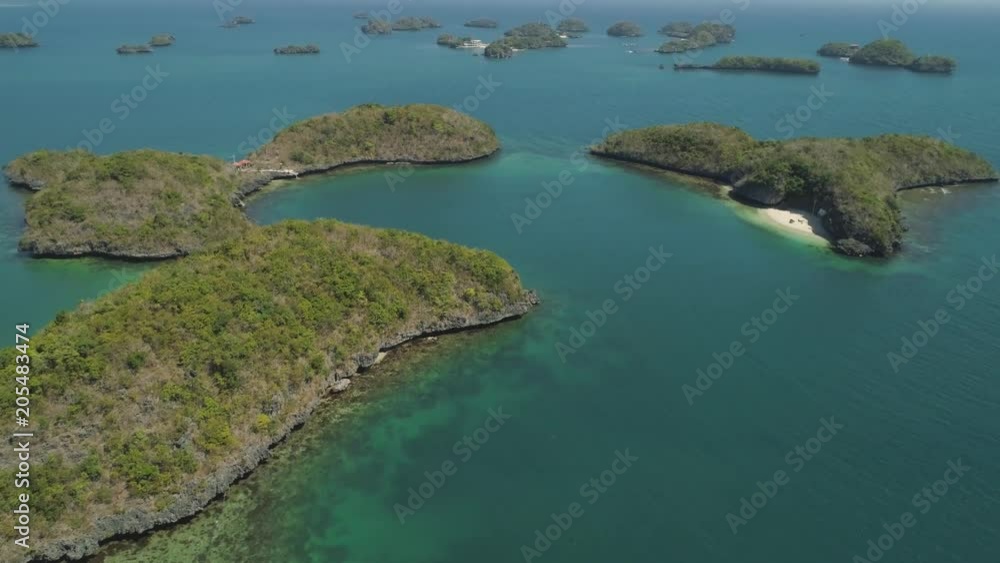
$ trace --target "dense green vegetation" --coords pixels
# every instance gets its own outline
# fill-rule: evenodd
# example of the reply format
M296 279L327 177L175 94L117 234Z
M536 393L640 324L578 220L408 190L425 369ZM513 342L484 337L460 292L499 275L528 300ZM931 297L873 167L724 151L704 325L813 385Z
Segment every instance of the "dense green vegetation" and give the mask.
M679 53L707 48L720 44L731 43L735 37L735 28L731 25L709 22L704 22L696 26L683 22L669 24L661 29L659 33L679 38L679 39L666 42L658 48L657 52L668 54Z
M470 37L460 37L450 34L442 34L437 39L437 44L453 48L457 48L464 43L473 39Z
M30 36L22 33L0 33L0 48L14 48L37 47L38 43Z
M498 27L499 23L495 20L484 18L481 18L468 21L464 24L465 27L493 29Z
M429 17L403 17L392 24L392 29L395 31L417 31L425 29L438 28L442 27L440 23Z
M634 23L625 21L621 21L614 24L607 29L607 35L614 37L639 37L643 35L643 33L640 27Z
M168 33L154 35L150 42L150 46L155 47L163 47L170 46L174 44L176 40L173 35Z
M274 49L275 54L284 55L313 54L320 54L320 47L311 44L302 46L292 45Z
M116 49L116 52L121 55L138 54L148 54L153 52L153 48L148 45L122 45Z
M319 116L295 123L277 134L273 141L248 157L258 169L325 170L355 162L395 162L400 161L430 163L466 161L487 156L499 150L500 145L493 129L484 123L452 109L434 105L418 104L395 107L366 104L351 108L342 113Z
M27 229L19 244L21 249L39 255L94 255L155 258L173 257L189 253L212 241L241 233L249 225L242 212L233 206L231 198L237 187L237 177L223 161L210 157L183 155L144 150L100 156L81 150L63 152L39 151L15 159L4 170L9 177L26 185L44 186L25 205Z
M374 18L369 20L362 28L362 32L368 35L388 35L392 33L394 27L389 22Z
M678 38L686 39L692 35L694 31L694 26L688 22L671 22L661 28L658 32L660 34Z
M949 57L929 55L919 57L912 62L908 67L908 69L915 72L936 73L948 74L953 72L957 66L956 60Z
M860 45L840 42L831 42L823 45L817 52L820 56L829 57L844 57L849 58L855 55L860 49Z
M585 33L591 30L584 20L577 18L566 18L559 22L556 28L558 32L565 33Z
M276 170L292 170L298 173L326 171L347 164L363 162L398 162L433 163L463 162L489 156L500 149L499 141L490 126L449 108L431 105L391 107L370 104L296 123L277 134L273 141L249 156L249 165L242 171L216 158L144 150L100 156L81 150L62 152L38 151L13 160L4 170L12 184L40 191L26 202L26 230L19 248L40 256L71 256L90 255L144 259L157 259L187 255L211 242L242 234L250 223L233 202L272 181Z
M855 53L849 61L853 64L889 67L902 67L916 72L947 73L953 72L957 65L955 60L947 57L937 56L927 56L917 57L902 41L895 39L880 39L867 44Z
M600 156L650 165L674 171L708 178L734 186L734 193L743 198L770 205L785 203L812 212L820 213L839 250L847 254L889 256L900 247L904 228L895 194L897 190L920 186L996 180L997 173L987 161L970 152L936 139L901 135L889 135L860 139L799 139L785 142L757 141L739 129L711 123L698 123L678 126L659 126L613 134L591 150Z
M549 48L559 48L568 46L567 41L548 25L541 23L528 23L505 32L505 37L490 44L483 55L490 58L510 58L515 50L523 50Z
M818 74L821 69L819 63L806 59L745 56L728 56L711 65L676 64L674 68L678 70L693 70L704 69L713 70L767 72L802 74Z
M85 535L109 534L108 524L98 529L96 521L130 512L171 511L184 498L211 498L227 482L208 478L226 467L254 465L247 452L269 446L290 430L295 420L326 394L336 374L354 375L358 356L371 356L386 344L423 331L488 322L529 310L531 301L512 266L494 254L399 231L373 229L329 221L291 221L264 228L256 227L205 252L152 269L136 282L56 317L54 322L30 338L32 419L45 434L45 447L32 452L31 508L32 548ZM0 495L14 500L15 457L0 457ZM13 375L18 350L0 349L0 366ZM14 404L14 384L0 387L0 401ZM0 560L14 560L14 543L6 540L0 550ZM14 516L5 509L0 520L8 538ZM133 515L122 522L149 522Z

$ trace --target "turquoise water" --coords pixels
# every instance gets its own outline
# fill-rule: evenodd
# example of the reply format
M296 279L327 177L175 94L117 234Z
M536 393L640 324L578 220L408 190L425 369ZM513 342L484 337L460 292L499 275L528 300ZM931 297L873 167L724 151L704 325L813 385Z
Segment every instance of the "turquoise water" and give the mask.
M544 306L524 320L490 331L448 339L377 374L360 407L335 402L222 501L188 524L110 549L106 561L317 561L422 563L525 560L521 549L575 501L584 512L536 561L694 561L849 562L909 510L917 519L882 560L920 562L998 560L999 383L1000 281L987 281L960 311L948 299L951 289L977 275L982 260L996 255L1000 189L984 186L908 193L903 204L911 225L905 253L890 262L848 261L744 219L742 210L662 175L573 157L609 127L710 120L736 125L759 137L782 138L778 120L807 102L813 87L834 93L795 134L825 136L900 132L947 136L1000 166L996 9L924 5L897 33L917 51L953 54L962 66L952 78L863 69L826 59L818 78L659 71L672 60L646 51L630 55L620 41L592 33L566 50L526 53L501 64L435 46L433 31L375 40L348 64L336 46L353 38L351 7L290 3L282 11L246 0L240 8L260 23L235 31L221 30L210 2L154 7L68 4L38 36L44 48L0 55L0 101L6 112L0 161L34 149L74 146L105 117L116 127L95 149L103 153L142 147L233 156L282 109L298 119L364 102L461 104L485 78L501 84L469 112L497 128L505 150L490 161L451 168L423 168L392 188L378 169L303 180L255 198L248 213L259 222L322 217L405 229L493 250L507 258L544 300ZM46 323L58 312L134 278L143 268L112 262L28 260L14 251L23 223L23 192L0 190L4 322ZM776 8L757 4L736 13L737 43L701 54L706 62L728 53L807 56L827 40L872 40L890 8ZM717 17L721 5L672 9L583 5L578 12L597 30L622 17L640 21L649 31L671 19ZM491 15L507 26L539 19L554 4L496 9L407 4L406 14L434 16L455 32L466 19ZM952 318L898 373L886 358L941 308ZM458 470L401 526L394 507L450 460ZM726 518L780 470L789 481L734 534ZM912 499L960 458L972 468L923 515ZM690 405L683 391L736 341L747 350ZM148 64L170 74L122 121L110 104L142 82ZM565 172L573 181L520 233L511 218ZM556 348L610 299L616 310L564 363ZM117 57L112 48L163 31L175 33L178 44L149 57ZM490 408L512 415L466 462L453 445L484 426ZM580 489L627 450L639 458L596 499ZM629 296L615 288L661 246L671 257ZM795 452L831 418L845 426L808 461ZM269 54L274 46L315 41L325 50L319 57L279 58ZM32 9L0 8L0 29L13 29ZM781 289L800 297L785 313L767 315ZM761 315L774 321L755 341L742 327ZM662 39L651 34L637 41L639 50L655 48Z

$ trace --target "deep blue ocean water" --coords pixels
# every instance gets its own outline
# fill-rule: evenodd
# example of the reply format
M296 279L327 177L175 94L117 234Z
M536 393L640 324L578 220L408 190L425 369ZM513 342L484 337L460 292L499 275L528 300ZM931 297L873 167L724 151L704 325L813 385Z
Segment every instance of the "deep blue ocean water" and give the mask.
M5 108L0 162L35 149L77 146L106 118L115 126L93 149L102 153L146 147L236 158L265 136L277 111L300 119L366 102L455 104L497 129L505 150L490 161L452 168L425 168L393 187L379 169L306 179L254 199L248 213L258 222L324 217L414 231L496 251L510 261L544 300L543 308L518 323L438 343L438 350L392 367L394 385L372 390L362 407L330 408L275 453L277 457L194 521L112 549L108 561L192 561L495 562L524 560L522 549L574 501L585 511L536 561L850 562L907 510L917 522L887 551L882 561L988 563L1000 559L998 408L1000 401L1000 280L985 280L959 311L949 296L997 252L1000 191L993 185L908 193L903 199L910 226L904 254L890 261L849 261L746 220L746 211L660 175L573 157L614 123L628 127L707 120L736 125L761 138L784 138L781 120L807 102L815 89L832 93L794 135L857 136L894 132L943 136L1000 166L997 8L926 3L894 34L918 52L954 55L961 67L950 77L861 68L826 59L819 77L672 72L672 58L649 52L664 40L654 30L670 20L716 18L724 8L734 11L737 42L698 54L699 63L732 53L810 57L826 41L865 42L880 36L878 21L892 15L889 6L774 7L753 2L677 7L582 5L577 12L596 30L563 50L525 53L500 63L434 45L437 30L375 39L347 62L339 46L356 36L351 12L374 5L289 2L277 7L247 0L234 12L256 17L257 25L223 30L211 2L101 4L71 1L39 32L40 49L0 53L0 107ZM126 282L143 268L114 262L30 260L15 252L23 224L23 192L0 189L2 320L43 326L58 312ZM501 20L501 30L470 30L486 41L516 24L543 19L557 2L489 8L403 2L403 15L431 15L457 34L466 19L485 16ZM402 526L394 507L449 459L459 470ZM952 318L897 372L886 358L941 308ZM726 518L779 470L790 478L734 535ZM691 405L682 391L736 341L747 350ZM500 407L512 416L467 462L452 448ZM573 182L520 233L511 219L565 170ZM608 299L618 309L565 363L556 350ZM592 504L581 488L627 450L639 458ZM661 246L673 256L628 298L614 288ZM166 31L177 35L177 45L144 57L118 57L113 48ZM921 496L958 459L972 468L923 514ZM772 307L780 290L800 297L755 339L743 327ZM125 117L115 101L141 84L150 67L163 78ZM639 22L648 34L634 41L608 38L601 31L619 18ZM826 419L845 426L806 461L794 448L808 447ZM0 31L16 31L38 8L0 7ZM322 47L319 57L274 57L273 47L310 41ZM489 95L467 103L482 81L495 85Z

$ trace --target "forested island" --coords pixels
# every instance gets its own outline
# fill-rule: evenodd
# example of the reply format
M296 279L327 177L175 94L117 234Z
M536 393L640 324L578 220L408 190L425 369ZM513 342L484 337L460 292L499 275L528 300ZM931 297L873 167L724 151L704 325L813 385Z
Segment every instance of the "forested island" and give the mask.
M311 44L309 45L299 46L295 45L291 45L284 47L274 49L274 53L280 55L291 55L314 54L320 54L320 48L315 45Z
M558 32L566 34L582 34L590 31L589 27L584 20L577 18L567 18L560 21L556 28Z
M735 28L731 25L708 22L704 22L695 26L686 22L679 22L669 24L660 29L659 33L677 38L662 44L656 51L667 55L706 48L720 44L726 44L734 41L736 32Z
M831 233L836 250L850 256L890 256L901 248L904 229L901 213L896 197L896 191L920 187L997 181L998 174L989 162L971 152L934 138L903 135L887 135L865 138L807 138L781 142L755 140L740 129L711 123L697 123L685 125L658 126L612 134L591 150L597 156L655 167L708 179L731 186L736 198L766 206L783 204L821 216L824 226Z
M705 70L728 71L766 72L793 74L818 74L821 69L819 63L806 59L745 56L729 56L721 58L718 62L709 65L679 64L674 65L675 70Z
M607 29L607 35L614 37L639 37L643 35L641 28L635 23L626 21L622 21L614 24Z
M430 29L443 27L434 19L427 17L405 17L398 20L392 24L392 29L395 31L419 31L425 29Z
M559 48L568 46L567 41L557 32L548 25L541 23L528 23L505 32L505 37L491 43L486 48L484 55L489 58L503 59L512 57L514 51L521 50L552 48Z
M495 254L396 230L381 230L325 220L316 222L290 221L250 229L201 253L155 267L137 281L55 317L55 321L31 337L32 417L44 423L45 447L32 456L31 553L7 541L0 548L0 561L78 559L95 553L102 541L172 524L198 512L270 456L270 449L303 423L330 394L347 390L353 377L373 365L381 352L422 337L485 326L526 315L538 302L524 287L513 267ZM15 499L16 458L5 455L0 465L2 495ZM0 349L0 365L13 374L19 352L13 347ZM14 404L14 385L0 389L0 400ZM0 520L9 530L14 524L14 515L7 509Z
M942 56L932 55L917 57L906 44L897 39L879 39L862 47L850 57L850 64L873 66L905 68L914 72L947 74L953 72L957 66L957 62L951 58Z
M120 55L143 54L153 53L153 48L146 44L140 45L124 45L117 47L116 52Z
M822 45L817 52L818 55L828 57L849 58L853 56L861 49L861 45L841 42L833 42Z
M220 27L227 28L237 28L243 25L248 25L256 23L254 19L244 16L236 16L225 23Z
M29 35L21 33L0 33L0 48L26 48L37 47L38 43Z
M499 23L495 20L485 18L481 18L468 21L464 24L465 27L476 28L494 29L498 27Z
M12 185L37 191L25 205L27 229L18 247L36 257L98 256L142 260L170 258L190 254L213 242L241 234L249 223L239 208L245 197L259 190L275 179L329 171L346 165L368 163L442 164L464 162L490 156L500 149L499 141L489 125L446 107L430 105L391 107L367 104L343 112L311 118L289 126L238 167L213 157L185 155L146 150L99 156L80 150L62 152L40 151L17 158L3 169Z
M374 18L369 20L362 28L362 32L367 35L390 35L393 31L393 26L389 22Z
M164 47L173 45L177 39L171 34L167 33L162 34L158 34L152 37L149 44L153 47Z

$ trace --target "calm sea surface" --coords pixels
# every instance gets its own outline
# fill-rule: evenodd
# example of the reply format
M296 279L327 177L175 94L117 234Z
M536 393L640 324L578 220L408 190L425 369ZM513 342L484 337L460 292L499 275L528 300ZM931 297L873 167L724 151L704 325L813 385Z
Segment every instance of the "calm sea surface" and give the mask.
M300 119L366 102L455 104L497 128L505 150L491 161L458 167L422 169L392 187L381 170L353 171L276 188L254 200L248 212L259 223L324 217L409 230L495 251L507 258L545 301L536 314L494 330L442 339L386 366L357 391L361 402L334 402L276 452L276 457L192 522L108 549L99 560L177 562L497 563L524 560L527 545L545 562L694 562L849 563L910 511L916 522L886 552L882 561L991 563L1000 560L1000 418L1000 278L978 282L960 309L953 288L979 275L983 260L997 255L1000 188L980 186L908 193L903 197L910 228L904 254L888 262L849 261L747 220L746 211L659 175L573 156L612 128L707 120L736 125L763 139L785 137L781 120L820 90L831 94L793 133L800 136L857 136L894 132L944 136L1000 165L997 10L927 3L895 33L919 52L954 55L961 67L951 78L867 69L825 59L819 77L672 72L672 59L649 52L663 40L652 32L668 20L716 18L724 7L734 11L738 41L697 56L707 63L727 53L807 57L826 41L866 42L879 36L878 20L891 16L890 8L781 8L735 4L696 8L581 7L578 13L597 30L563 50L528 52L501 64L434 45L437 30L374 39L346 60L339 46L355 39L354 5L243 2L238 10L259 22L237 30L222 30L212 2L98 4L81 1L67 3L38 34L42 49L0 53L3 163L27 151L90 143L99 154L144 147L236 158L266 138L277 114ZM139 276L145 267L94 260L30 260L17 253L26 193L0 188L0 327L28 321L37 330L58 313ZM544 18L552 3L488 9L404 2L404 15L435 16L450 31L490 40L501 31L462 29L465 19L494 16L504 28ZM941 308L951 317L912 359L894 370L887 357ZM145 41L157 31L176 34L177 44L149 56L118 57L116 45ZM511 218L564 173L561 194L518 230ZM637 20L649 33L631 46L600 31L617 19ZM0 6L0 31L16 31L38 8ZM274 57L273 47L310 41L323 47L319 57ZM144 99L126 111L114 103L152 73ZM660 269L627 286L654 250L670 254ZM943 492L932 487L957 460L970 468ZM399 512L420 487L434 494L400 521ZM615 310L596 331L583 324L610 299ZM570 529L537 539L575 503ZM697 389L700 370L720 376L689 401L683 386ZM771 313L779 292L790 293L792 305ZM115 127L101 139L90 133L105 118ZM723 354L737 343L746 353L730 360ZM455 470L443 480L435 473L448 463Z

